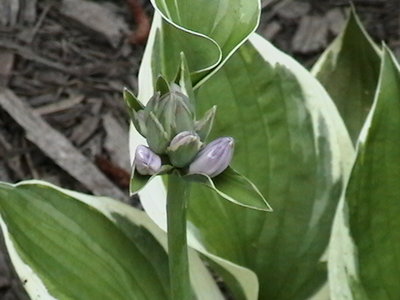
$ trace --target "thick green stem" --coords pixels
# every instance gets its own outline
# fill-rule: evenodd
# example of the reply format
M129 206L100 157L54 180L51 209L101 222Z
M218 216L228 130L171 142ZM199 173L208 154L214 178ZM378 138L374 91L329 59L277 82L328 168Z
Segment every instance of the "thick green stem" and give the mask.
M167 210L168 238L169 266L170 277L171 295L171 300L191 300L191 289L189 273L188 256L186 229L186 215L187 201L189 196L190 188L188 182L185 182L179 175L171 174L168 179Z

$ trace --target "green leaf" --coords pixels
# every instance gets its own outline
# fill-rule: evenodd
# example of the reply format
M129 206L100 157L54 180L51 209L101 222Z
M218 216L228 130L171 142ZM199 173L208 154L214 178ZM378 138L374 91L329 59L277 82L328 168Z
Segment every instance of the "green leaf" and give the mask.
M15 186L0 184L0 210L2 221L2 229L7 239L7 245L21 261L15 263L16 269L29 266L37 278L43 283L51 297L59 299L168 299L168 280L167 255L145 228L131 224L129 236L98 211L66 194L44 185L37 184L33 185L25 184ZM31 293L32 298L38 296Z
M326 269L320 260L327 247L335 208L343 189L353 156L353 148L343 123L330 98L318 82L301 66L257 35L253 35L212 78L201 86L196 94L199 113L217 103L219 112L210 139L220 136L233 136L237 143L232 166L250 179L266 197L275 212L267 213L244 209L219 200L216 195L203 188L193 187L189 218L196 229L195 233L206 248L214 254L251 269L257 274L260 284L259 299L304 299L312 295L326 281Z
M131 92L128 88L124 88L123 93L123 97L129 109L134 111L137 112L140 110L144 109L144 105L139 101L132 91Z
M346 25L342 32L333 42L320 58L313 69L313 73L326 89L334 101L340 113L344 120L354 144L355 144L366 117L373 102L374 94L378 80L380 61L380 51L363 27L353 8Z
M400 196L400 170L398 166L400 159L400 148L397 140L400 135L400 68L390 50L385 47L378 86L373 107L363 128L358 145L357 158L350 177L344 200L335 222L329 261L329 269L331 281L332 299L366 299L392 300L400 298L400 287L397 282L400 275L400 220L398 216L400 212L399 200Z
M160 72L170 81L174 80L175 72L180 62L180 52L185 53L191 73L197 74L196 81L202 78L227 59L247 38L256 28L259 22L260 12L260 0L231 0L209 1L204 0L196 1L180 0L176 1L160 0L151 1L156 9L153 25L154 31L155 43L151 42L153 60L157 61L152 65L153 71L153 80Z
M170 87L166 79L161 75L159 75L156 82L155 91L160 93L161 96L169 92L170 92Z
M166 251L166 235L143 212L111 199L86 195L61 189L41 181L30 181L13 186L5 183L0 183L0 204L1 226L12 262L29 295L35 299L169 299L168 272L168 261ZM191 250L190 258L193 287L199 299L212 299L219 300L224 299L212 279L196 254Z
M205 112L203 118L195 122L195 130L196 132L199 136L202 141L205 141L210 133L213 126L216 113L217 109L218 108L214 105L212 108Z
M233 266L243 266L254 271L258 276L260 284L260 295L254 281L245 282L252 274L235 277L246 299L306 299L326 281L326 268L320 260L327 246L334 212L352 163L354 150L342 120L327 93L311 74L288 56L281 52L257 35L253 35L248 43L244 44L211 79L199 87L196 94L197 111L201 114L214 105L218 105L218 113L211 137L234 136L236 145L233 167L249 178L267 198L275 212L268 213L242 208L223 200L209 189L193 186L189 217L190 225L191 245L213 259L231 260ZM148 215L161 227L165 229L164 190L161 180L156 180L139 194ZM145 66L150 62L145 60L141 68L139 85L148 83ZM133 150L137 142L137 135L132 132L130 145ZM237 268L229 273L237 276ZM142 95L150 93L142 88Z
M200 183L206 186L217 193L223 198L236 204L249 208L265 211L272 211L272 209L255 185L245 177L230 167L228 167L224 172L213 178L208 177L210 176L197 174L185 176L188 180Z
M168 165L163 165L160 170L160 171L153 175L142 175L136 171L135 166L133 166L130 182L130 194L132 195L136 194L142 190L147 184L157 176L160 175L165 174L172 170L173 168L172 166Z
M189 98L189 107L192 112L195 112L195 101L194 103L195 98L191 80L189 69L186 58L183 52L181 54L181 62L176 82L178 83L180 87L182 92Z

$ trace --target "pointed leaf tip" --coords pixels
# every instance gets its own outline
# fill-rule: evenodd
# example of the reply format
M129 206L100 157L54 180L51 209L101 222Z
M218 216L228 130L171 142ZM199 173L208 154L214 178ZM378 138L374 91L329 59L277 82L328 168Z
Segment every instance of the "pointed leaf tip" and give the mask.
M133 92L128 89L129 88L124 87L123 93L123 97L126 104L127 104L128 108L133 110L136 112L138 112L140 110L144 109L145 106L142 104L134 94Z
M160 95L163 95L169 92L170 92L170 86L168 82L164 77L165 76L159 75L157 79L155 87L155 91L160 93Z
M250 180L236 171L229 166L224 172L214 178L210 178L208 175L202 174L186 175L185 177L189 180L202 184L216 192L224 199L238 205L257 210L272 212L272 208L258 189Z

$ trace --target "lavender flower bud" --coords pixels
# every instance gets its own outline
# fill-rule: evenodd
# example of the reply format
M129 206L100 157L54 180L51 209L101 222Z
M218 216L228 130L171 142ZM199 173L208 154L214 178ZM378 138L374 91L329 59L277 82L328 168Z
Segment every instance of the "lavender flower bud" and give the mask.
M175 136L172 140L167 150L171 163L175 166L180 168L184 167L190 163L194 158L200 149L202 145L200 138L195 132L189 131L183 131Z
M139 174L144 175L153 175L158 172L161 168L161 160L159 156L152 151L147 147L142 145L139 145L136 149L134 163L134 165Z
M189 167L188 174L204 174L209 176L214 177L218 175L224 171L229 165L232 159L234 147L234 139L231 137L222 137L215 140L210 143L202 150L198 154L194 160Z

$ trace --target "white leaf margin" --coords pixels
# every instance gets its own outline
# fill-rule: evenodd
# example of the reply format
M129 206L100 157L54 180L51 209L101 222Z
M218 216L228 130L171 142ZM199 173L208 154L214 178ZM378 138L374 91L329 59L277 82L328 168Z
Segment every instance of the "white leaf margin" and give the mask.
M257 19L254 26L250 31L248 35L243 38L228 54L225 58L223 58L221 46L212 38L204 34L191 30L179 25L172 21L170 17L165 15L158 6L155 0L150 0L151 4L155 9L153 20L152 28L161 28L161 23L162 19L171 25L182 31L199 37L205 39L209 41L217 47L219 54L219 56L215 63L211 64L211 65L200 70L195 71L194 73L200 73L205 71L212 70L212 72L203 78L197 85L197 87L206 81L222 67L223 65L236 51L248 38L248 36L255 32L260 22L261 14L261 0L257 0L257 9L259 13L257 15ZM148 46L153 44L148 42L146 46L146 51ZM147 40L150 41L150 38Z
M330 295L332 300L352 300L359 299L354 295L351 284L354 289L359 288L356 292L360 293L364 292L359 282L358 261L358 250L351 236L346 198L345 196L347 188L346 185L338 206L333 224L330 242L331 251L329 252L328 263L328 278L332 286L337 288L330 288ZM379 99L382 87L382 74L385 64L385 59L390 58L400 73L400 65L391 51L384 44L383 49L378 49L382 56L379 79L375 94L373 103L362 128L358 138L354 160L366 143L369 133L372 128L372 123L373 119ZM388 57L384 54L386 50ZM345 279L346 284L344 284L343 279Z
M46 287L37 274L33 271L29 265L24 262L18 253L14 245L9 233L6 225L0 215L0 223L1 229L3 233L4 241L11 261L25 289L29 295L32 300L37 300L41 299L50 300L57 300L48 291Z
M122 202L106 197L102 197L83 194L75 191L64 189L47 182L39 180L28 180L12 185L14 184L3 183L13 187L27 185L41 185L50 187L90 206L96 209L114 223L117 221L113 215L115 213L126 218L135 224L146 228L157 240L166 251L168 251L167 240L167 236L145 213ZM5 223L0 214L0 223L7 249L12 263L20 279L24 284L25 289L32 300L58 300L50 294L45 285L38 275L33 271L29 265L24 262L14 245ZM224 300L224 297L215 282L213 278L195 250L190 249L189 254L189 262L191 283L198 300Z

